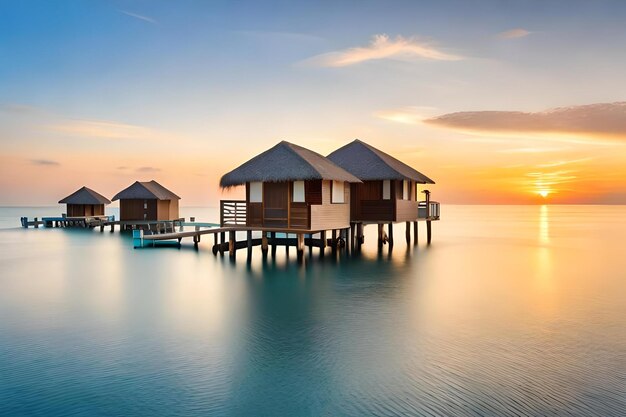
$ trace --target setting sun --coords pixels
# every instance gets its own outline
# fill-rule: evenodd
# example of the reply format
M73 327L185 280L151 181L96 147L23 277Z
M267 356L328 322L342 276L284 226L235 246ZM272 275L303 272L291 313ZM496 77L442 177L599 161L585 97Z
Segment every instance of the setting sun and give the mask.
M541 197L545 198L551 193L547 190L541 190L537 192Z

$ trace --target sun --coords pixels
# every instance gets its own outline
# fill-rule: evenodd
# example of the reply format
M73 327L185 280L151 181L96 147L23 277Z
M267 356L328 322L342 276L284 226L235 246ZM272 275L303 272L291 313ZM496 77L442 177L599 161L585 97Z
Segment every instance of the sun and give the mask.
M549 190L540 190L536 192L542 197L545 198L550 194Z

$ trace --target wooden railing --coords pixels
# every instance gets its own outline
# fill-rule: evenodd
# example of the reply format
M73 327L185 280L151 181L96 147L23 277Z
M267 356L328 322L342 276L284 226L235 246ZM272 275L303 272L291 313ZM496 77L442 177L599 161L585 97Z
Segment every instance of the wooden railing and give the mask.
M220 200L220 223L221 227L235 225L246 226L246 200Z
M427 201L420 201L418 204L418 218L420 219L439 220L440 216L440 203L433 201L425 202Z

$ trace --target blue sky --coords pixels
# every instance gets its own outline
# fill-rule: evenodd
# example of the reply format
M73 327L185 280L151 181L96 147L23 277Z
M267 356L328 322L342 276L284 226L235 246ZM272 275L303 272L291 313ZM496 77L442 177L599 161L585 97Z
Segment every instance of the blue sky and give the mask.
M0 10L0 143L5 149L4 168L30 170L25 183L42 191L35 200L16 189L6 193L4 204L45 203L65 188L41 180L42 176L69 178L67 188L88 180L110 193L148 172L182 189L189 202L206 204L219 197L218 175L284 138L326 154L356 136L405 160L439 181L441 194L456 202L502 201L491 194L507 184L484 184L483 172L516 165L530 167L591 157L607 166L619 165L614 147L555 138L467 133L443 124L425 124L423 120L450 113L486 110L540 112L553 108L619 102L625 98L626 2L616 1L572 1L310 2L1 1ZM625 190L611 178L602 178L607 186L598 197L613 203ZM585 201L570 185L552 193L565 201ZM584 185L591 167L577 168L576 187ZM455 173L460 167L475 174L472 181L456 180ZM511 187L524 179L523 171L510 174ZM544 149L537 152L506 152L515 149ZM192 191L200 188L208 191L200 197ZM59 145L72 149L71 154L59 151ZM40 160L53 161L56 165L33 163ZM104 157L86 163L96 153ZM511 201L527 201L507 194Z

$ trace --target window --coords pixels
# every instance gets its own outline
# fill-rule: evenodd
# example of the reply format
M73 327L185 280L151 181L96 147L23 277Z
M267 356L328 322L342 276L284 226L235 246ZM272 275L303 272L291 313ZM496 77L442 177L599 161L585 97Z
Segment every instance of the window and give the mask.
M331 199L331 203L344 203L344 182L342 181L332 181L332 187L331 185L332 192Z
M147 210L148 206L147 208L147 202L148 201L144 200L144 204L143 207L144 205L144 210Z
M292 202L305 202L305 185L304 181L294 181L293 183L292 198Z
M250 182L249 198L249 202L252 203L261 203L262 201L262 194L263 186L262 182Z
M404 200L408 200L409 198L409 181L405 180L403 180L403 186L402 199Z
M384 200L388 200L392 197L390 197L391 185L391 181L389 180L383 180L382 199Z

